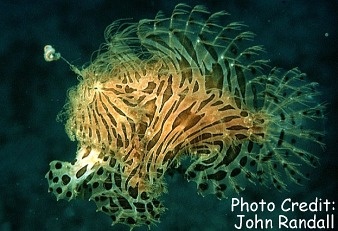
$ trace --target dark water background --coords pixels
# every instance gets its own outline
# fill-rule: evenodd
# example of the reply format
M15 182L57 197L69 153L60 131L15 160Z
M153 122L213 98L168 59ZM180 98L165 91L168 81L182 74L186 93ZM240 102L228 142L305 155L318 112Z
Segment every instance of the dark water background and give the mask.
M110 219L102 213L95 213L95 203L78 200L70 202L62 201L56 202L54 196L47 193L48 186L44 176L48 169L49 162L55 159L70 161L75 156L76 144L69 141L61 124L55 121L56 114L61 110L65 100L67 89L77 83L75 76L63 62L47 63L43 60L43 48L45 44L52 44L70 61L79 66L89 61L92 54L104 40L103 33L105 27L115 20L122 18L132 18L136 21L143 18L153 18L158 10L162 10L169 15L174 6L179 2L184 2L190 5L204 4L213 12L223 10L231 13L231 21L244 21L256 35L256 44L263 44L268 52L265 58L270 58L273 66L280 66L286 68L297 66L308 75L311 80L319 82L323 100L329 103L327 110L326 135L326 151L317 154L321 157L321 165L313 171L311 180L302 187L290 184L289 191L280 193L273 189L251 186L243 193L234 197L243 196L246 201L272 201L279 207L281 201L289 197L298 202L312 202L316 197L332 201L337 200L337 144L338 118L337 114L338 34L337 1L246 0L210 1L145 0L103 1L20 1L0 0L0 7L0 201L0 231L21 230L79 230L83 231L118 230L129 230L121 225L110 227ZM167 180L169 193L162 198L168 209L157 226L151 230L234 230L235 216L242 213L230 211L231 200L218 200L212 196L202 197L197 195L194 182L188 183L180 175L175 175ZM291 217L312 217L312 213L296 213L287 213ZM262 216L275 217L281 213L278 209L273 213L261 213Z

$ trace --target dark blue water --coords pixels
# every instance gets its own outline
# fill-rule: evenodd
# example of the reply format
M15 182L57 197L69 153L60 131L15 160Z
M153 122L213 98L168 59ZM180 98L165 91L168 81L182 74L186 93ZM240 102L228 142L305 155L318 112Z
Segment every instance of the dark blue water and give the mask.
M254 1L246 0L218 1L176 1L160 0L156 1L138 0L112 1L18 1L0 0L0 103L1 107L0 128L0 231L19 230L89 230L129 230L124 226L118 225L110 228L110 219L104 214L95 212L95 203L78 200L70 202L62 201L57 202L52 194L47 193L48 184L44 177L49 168L48 163L55 159L71 161L75 154L76 144L68 140L62 125L54 120L64 104L67 89L77 83L76 77L65 63L60 62L46 63L43 58L43 46L51 43L73 64L80 66L90 61L91 55L104 40L103 33L105 27L115 20L122 18L131 18L136 21L143 18L152 18L161 9L169 15L172 9L178 2L184 2L190 5L205 4L211 12L224 10L232 14L230 21L244 21L256 35L256 43L264 45L267 51L266 58L271 59L271 66L280 66L287 69L297 66L303 71L307 73L310 80L319 82L323 100L328 102L325 141L327 145L323 152L318 152L322 164L313 170L311 181L304 182L304 186L290 185L289 191L281 192L251 185L241 196L248 202L260 201L273 202L278 208L284 199L289 198L297 202L312 202L316 197L332 201L337 200L337 172L338 164L337 153L338 109L337 80L338 72L337 13L338 1L298 1L284 0ZM169 193L163 197L164 203L168 208L157 227L153 226L151 230L235 230L236 216L243 213L230 211L231 199L219 201L214 196L202 197L197 195L194 183L187 183L182 176L177 174L167 178ZM286 216L310 218L315 213L309 212L288 212ZM271 218L283 213L277 208L272 212L259 213L263 217ZM324 216L327 212L321 212L318 216ZM334 213L330 207L329 214Z

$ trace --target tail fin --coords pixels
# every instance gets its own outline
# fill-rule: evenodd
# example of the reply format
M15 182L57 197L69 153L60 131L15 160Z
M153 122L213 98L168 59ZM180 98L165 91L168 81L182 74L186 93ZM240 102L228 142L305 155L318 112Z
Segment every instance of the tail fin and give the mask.
M219 198L231 196L234 191L238 192L243 190L248 182L259 183L268 186L273 185L279 190L286 189L286 181L291 181L299 184L309 176L302 173L301 168L304 163L314 167L318 166L318 159L315 155L317 146L325 146L322 142L322 124L324 105L315 100L319 93L315 88L317 84L305 81L305 74L300 72L297 68L285 72L275 68L267 75L260 75L247 82L245 103L248 110L259 117L264 119L259 126L265 126L264 133L261 140L250 139L242 143L236 144L226 148L221 152L212 152L208 154L198 156L186 171L186 179L196 181L199 194L214 194Z
M322 123L324 116L324 105L318 102L317 96L320 94L316 89L317 83L305 81L306 74L300 72L297 68L284 72L274 67L268 76L263 76L257 77L248 83L251 93L247 101L252 103L250 106L263 113L268 116L267 129L265 136L265 142L261 145L259 153L255 156L251 156L257 161L257 170L258 180L264 183L268 177L277 189L285 188L284 176L289 179L299 184L307 176L301 173L299 169L303 163L316 167L319 161L315 155L316 149L315 142L324 148L322 141L323 132Z

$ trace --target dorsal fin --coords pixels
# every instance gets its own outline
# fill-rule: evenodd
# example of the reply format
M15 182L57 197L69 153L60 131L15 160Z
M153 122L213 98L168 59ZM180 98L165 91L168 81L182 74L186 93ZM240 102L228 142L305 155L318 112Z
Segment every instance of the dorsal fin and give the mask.
M158 13L154 20L145 19L140 21L137 26L137 31L141 44L154 56L162 59L166 58L172 62L178 71L182 71L188 68L198 71L206 78L206 88L217 88L221 90L227 90L235 94L238 99L245 100L245 91L246 81L251 78L249 75L255 74L268 62L264 60L255 60L251 58L259 53L263 50L261 46L249 46L244 42L252 39L255 34L245 31L241 31L243 24L236 22L229 23L225 26L220 25L218 21L229 14L222 11L211 14L202 6L196 6L192 8L184 4L180 4L175 7L170 17L165 17L162 12Z

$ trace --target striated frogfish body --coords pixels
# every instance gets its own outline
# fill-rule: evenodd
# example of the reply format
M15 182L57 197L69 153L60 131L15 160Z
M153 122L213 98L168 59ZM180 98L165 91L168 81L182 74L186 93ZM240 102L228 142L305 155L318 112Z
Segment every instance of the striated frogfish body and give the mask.
M313 166L317 166L317 159L311 151L317 143L320 147L322 132L314 126L323 120L323 104L317 102L316 83L307 82L304 75L297 68L287 71L275 68L268 70L267 61L256 58L264 48L250 45L253 34L242 30L243 25L235 22L222 26L221 22L226 14L222 12L211 14L202 6L190 7L179 3L169 18L160 13L153 20L145 19L135 23L116 22L107 28L105 35L107 41L91 64L80 70L73 67L79 76L79 84L70 89L67 102L59 117L65 118L66 131L70 139L79 142L74 162L52 161L46 177L49 184L49 190L59 199L85 198L95 202L99 210L110 216L114 223L123 223L133 227L152 224L159 221L160 215L166 210L160 197L168 191L164 180L168 169L180 166L183 159L190 160L184 175L188 180L196 182L199 195L213 194L221 199L242 191L248 182L272 185L279 189L285 189L287 181L299 182L308 176L300 171L299 166L304 163Z

